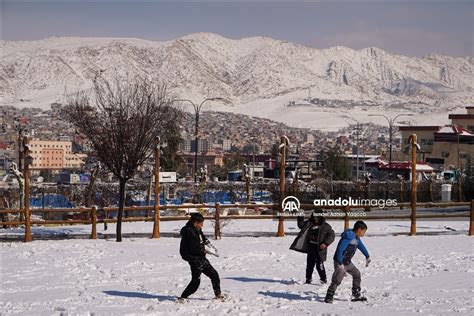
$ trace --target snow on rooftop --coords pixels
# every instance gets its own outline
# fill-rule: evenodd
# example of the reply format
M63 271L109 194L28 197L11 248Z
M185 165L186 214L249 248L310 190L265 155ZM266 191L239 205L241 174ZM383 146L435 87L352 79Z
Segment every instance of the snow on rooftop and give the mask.
M454 125L448 125L443 127L436 133L439 134L455 134L463 136L474 136L474 134L473 134L466 130L461 127Z

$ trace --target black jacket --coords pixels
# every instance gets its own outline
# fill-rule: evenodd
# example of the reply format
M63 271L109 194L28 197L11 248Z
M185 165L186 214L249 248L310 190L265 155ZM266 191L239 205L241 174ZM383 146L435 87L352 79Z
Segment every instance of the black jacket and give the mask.
M181 236L180 249L180 254L183 260L189 261L193 261L197 259L205 257L205 243L207 239L202 232L196 228L189 220L184 227L180 231Z
M308 253L309 241L309 231L313 224L312 220L304 220L304 217L297 217L298 226L301 230L296 238L290 247L291 250L300 251L298 252ZM324 243L328 246L334 241L335 237L334 231L330 225L323 219L321 225L320 223L318 238L318 246ZM327 257L327 246L325 249L319 249L319 254L322 261L326 261Z

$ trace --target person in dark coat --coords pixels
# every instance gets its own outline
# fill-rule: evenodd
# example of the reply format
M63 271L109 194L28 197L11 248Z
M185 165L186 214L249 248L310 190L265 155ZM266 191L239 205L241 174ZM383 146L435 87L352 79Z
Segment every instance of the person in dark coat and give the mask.
M325 220L323 216L315 216L314 211L308 220L304 220L304 217L297 217L297 222L298 226L301 230L297 237L289 248L300 252L307 253L306 278L306 283L310 284L312 281L312 277L315 265L322 285L327 283L327 278L324 263L327 257L327 248L335 240L335 235L333 229Z
M203 274L210 278L216 299L223 299L224 297L221 292L220 285L220 279L217 272L206 257L206 253L205 246L208 241L204 235L202 229L204 222L204 217L198 213L192 213L191 218L181 230L180 254L183 260L187 261L189 263L191 270L191 281L178 299L179 302L183 301L191 295L196 292L199 287L201 274Z

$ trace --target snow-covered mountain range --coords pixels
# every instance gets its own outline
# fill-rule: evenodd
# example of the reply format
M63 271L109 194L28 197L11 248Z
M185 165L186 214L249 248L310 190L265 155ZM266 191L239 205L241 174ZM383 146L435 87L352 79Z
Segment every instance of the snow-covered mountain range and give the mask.
M392 54L377 48L369 48L358 50L342 47L318 49L264 37L256 37L233 40L211 33L196 33L172 41L160 42L123 38L72 38L56 37L35 41L4 41L0 43L2 58L0 62L0 89L2 104L47 107L50 103L63 101L65 93L87 88L97 73L159 76L167 82L172 92L181 98L188 98L199 102L203 97L216 96L225 98L226 102L208 106L219 110L230 111L276 119L293 125L318 128L338 124L323 117L337 117L339 121L356 120L365 121L367 114L408 112L432 115L434 111L447 118L447 113L468 105L474 105L474 60L472 56L457 58L435 54L419 57L410 57ZM293 101L296 106L286 106Z

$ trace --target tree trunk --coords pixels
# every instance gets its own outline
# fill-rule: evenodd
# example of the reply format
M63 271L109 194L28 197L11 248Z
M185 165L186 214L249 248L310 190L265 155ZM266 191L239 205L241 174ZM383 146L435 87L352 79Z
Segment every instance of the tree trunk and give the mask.
M93 198L93 193L96 180L98 175L99 169L98 167L95 167L91 173L91 175L88 187L87 186L86 201L86 207L90 207L92 206Z
M125 201L125 190L126 180L120 177L119 182L120 187L119 200L119 206L117 222L116 231L116 241L121 243L122 239L121 230L123 213Z

